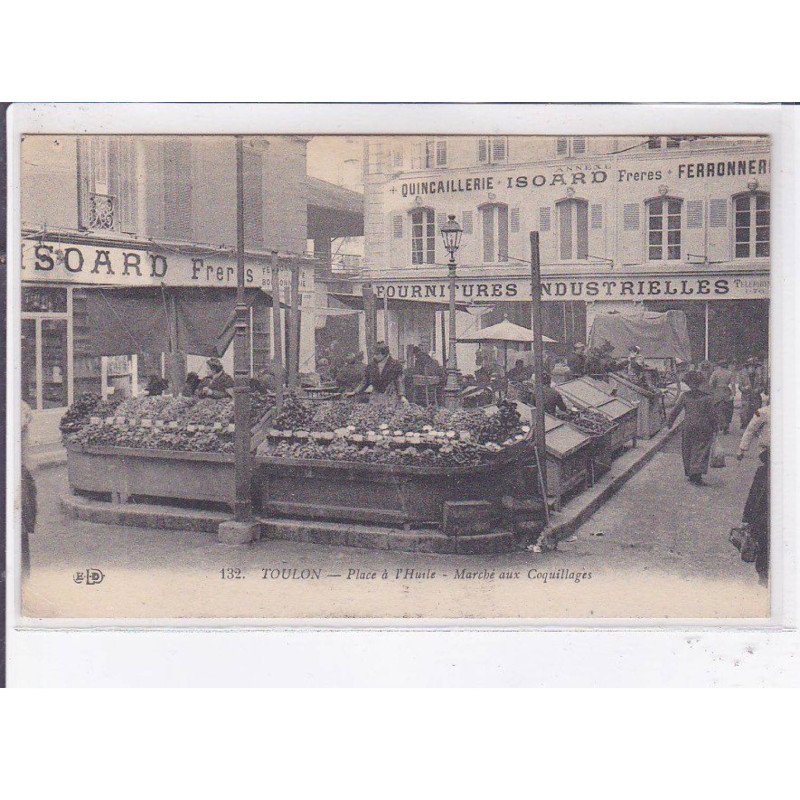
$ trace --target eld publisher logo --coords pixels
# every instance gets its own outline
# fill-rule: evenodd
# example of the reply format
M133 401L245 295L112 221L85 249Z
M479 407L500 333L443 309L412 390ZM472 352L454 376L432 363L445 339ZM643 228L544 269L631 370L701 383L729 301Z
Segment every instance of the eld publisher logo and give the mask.
M73 579L75 583L90 586L100 584L103 580L105 576L101 570L94 568L88 568L84 571L80 571L76 572Z

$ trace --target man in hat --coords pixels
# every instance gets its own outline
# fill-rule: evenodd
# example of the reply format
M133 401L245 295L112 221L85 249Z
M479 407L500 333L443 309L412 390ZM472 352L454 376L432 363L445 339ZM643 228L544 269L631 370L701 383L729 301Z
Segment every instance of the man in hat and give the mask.
M742 403L740 413L741 429L746 429L753 416L762 405L762 391L763 387L758 360L754 357L749 357L745 363L744 368L739 375L739 385Z
M388 345L382 342L376 344L374 354L371 362L367 367L365 376L360 386L353 391L345 393L347 397L371 389L370 398L370 403L391 405L392 404L408 402L404 395L403 376L403 367L399 362L391 357Z
M573 346L573 351L567 359L567 364L573 377L583 377L586 373L587 360L585 352L585 345L580 342L576 342Z
M209 358L206 363L208 370L208 376L204 379L202 387L199 392L201 396L219 399L231 396L230 391L234 386L234 381L232 377L224 371L221 361L217 358Z
M698 371L689 371L684 378L685 383L689 386L689 390L681 394L668 419L670 427L674 425L681 411L685 411L682 432L682 454L685 473L690 483L700 486L705 485L702 477L708 470L712 448L717 426L717 416L712 397L703 387L703 377Z

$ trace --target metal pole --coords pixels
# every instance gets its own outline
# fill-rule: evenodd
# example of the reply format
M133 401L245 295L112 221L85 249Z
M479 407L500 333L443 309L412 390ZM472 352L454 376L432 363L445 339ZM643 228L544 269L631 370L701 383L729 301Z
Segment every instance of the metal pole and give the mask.
M299 338L298 334L299 312L299 264L292 260L290 267L290 288L289 295L290 299L289 320L289 334L287 366L288 370L288 382L290 388L295 388L299 381Z
M457 364L456 335L456 272L455 253L451 252L448 267L449 289L449 336L447 366L447 377L444 392L445 406L450 409L459 407L460 381L460 375Z
M709 302L705 300L704 307L704 359L709 361Z
M546 497L547 477L544 409L543 366L543 353L541 307L541 281L539 239L539 232L530 232L531 261L531 317L533 341L532 345L534 365L534 388L536 407L533 415L535 444L539 455L539 467L542 479L541 484L545 494L543 498L546 518L549 523L549 510Z
M389 329L388 306L388 297L384 291L383 304L383 318L384 340L388 344L389 342ZM398 343L398 357L402 356L399 351L399 341Z
M279 408L282 406L285 377L283 366L280 303L280 271L277 251L271 251L271 257L272 327L272 355L273 368L278 379L276 393L276 404Z
M237 227L237 282L235 316L234 355L234 422L235 486L234 517L237 522L248 522L251 518L250 410L251 404L249 381L249 355L248 351L249 329L249 310L245 300L244 197L243 137L239 134L236 139Z
M368 361L372 357L376 342L375 307L375 298L371 282L367 282L362 285L362 293L364 305L365 317L365 340L367 351L366 356Z

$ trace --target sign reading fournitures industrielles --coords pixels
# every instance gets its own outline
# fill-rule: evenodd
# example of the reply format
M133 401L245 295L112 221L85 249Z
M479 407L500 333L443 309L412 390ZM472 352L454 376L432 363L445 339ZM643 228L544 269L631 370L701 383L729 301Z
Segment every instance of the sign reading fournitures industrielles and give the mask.
M548 278L541 282L543 300L591 300L696 299L700 300L729 299L756 299L769 297L769 276L717 275L702 276L685 274L670 274L669 277L626 278L622 276L590 278ZM531 301L530 280L520 279L467 279L456 283L456 302L483 301ZM378 298L438 301L448 298L449 286L447 280L375 281L375 291Z

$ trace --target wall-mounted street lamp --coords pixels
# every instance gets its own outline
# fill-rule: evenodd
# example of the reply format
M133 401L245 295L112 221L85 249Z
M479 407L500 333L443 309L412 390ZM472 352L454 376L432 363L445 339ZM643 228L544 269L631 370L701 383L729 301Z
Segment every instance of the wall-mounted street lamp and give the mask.
M455 408L459 406L460 385L460 375L457 364L456 345L456 264L455 255L459 248L463 231L456 221L455 215L448 215L447 221L441 228L441 233L445 248L449 255L448 269L449 287L449 344L446 368L447 377L444 389L445 407L450 408Z

